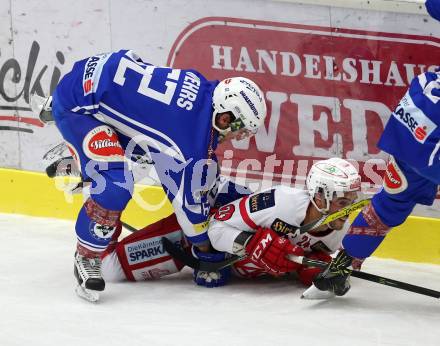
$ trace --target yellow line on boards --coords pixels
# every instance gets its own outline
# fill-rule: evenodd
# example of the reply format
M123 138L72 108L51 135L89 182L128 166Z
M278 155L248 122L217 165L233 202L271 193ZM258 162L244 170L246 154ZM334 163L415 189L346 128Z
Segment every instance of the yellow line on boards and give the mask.
M70 178L59 178L53 179L49 178L43 173L0 168L0 184L1 188L0 199L0 212L5 213L11 213L24 214L33 216L58 218L75 220L78 213L83 203L83 198L81 194L73 195L66 193L62 190L65 185L69 183L73 184L79 182L78 178L74 179ZM171 214L172 208L161 187L153 186L141 186L135 185L134 199L132 199L124 212L122 217L124 221L138 228L143 227Z

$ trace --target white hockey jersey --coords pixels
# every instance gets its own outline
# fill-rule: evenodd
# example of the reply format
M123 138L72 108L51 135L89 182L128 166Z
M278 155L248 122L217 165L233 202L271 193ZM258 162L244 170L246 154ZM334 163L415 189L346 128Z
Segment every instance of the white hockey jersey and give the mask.
M325 232L300 234L297 228L303 223L310 202L308 193L306 191L280 185L273 188L244 197L222 207L211 217L208 232L209 237L213 247L218 250L233 253L233 246L235 238L243 231L256 232L257 227L270 228L280 235L286 235L292 243L303 248L306 254L315 251L323 251L329 254L333 253L341 247L341 242L348 228L346 224L343 229L338 231L329 229Z

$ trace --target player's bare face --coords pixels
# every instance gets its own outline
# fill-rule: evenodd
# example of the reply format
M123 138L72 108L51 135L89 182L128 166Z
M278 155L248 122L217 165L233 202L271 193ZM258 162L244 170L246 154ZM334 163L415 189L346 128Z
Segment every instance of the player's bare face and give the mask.
M226 113L221 113L216 116L216 121L215 119L216 126L222 130L223 130L227 129L230 125L234 118L232 114L229 112L224 112Z
M329 213L333 213L336 212L341 209L348 206L353 203L356 199L357 197L357 191L353 191L351 192L344 193L344 196L334 198L331 202L330 204ZM334 229L335 230L341 230L343 227L348 217L347 215L346 217L338 219L334 221L329 224L330 228Z

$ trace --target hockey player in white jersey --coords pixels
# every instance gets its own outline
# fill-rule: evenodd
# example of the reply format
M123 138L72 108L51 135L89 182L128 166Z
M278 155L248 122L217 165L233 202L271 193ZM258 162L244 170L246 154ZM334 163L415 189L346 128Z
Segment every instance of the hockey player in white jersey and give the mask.
M323 213L334 212L350 204L356 199L360 184L360 178L356 169L347 161L335 158L315 163L307 176L307 191L282 186L243 197L218 209L211 219L208 231L213 246L218 250L207 253L200 253L195 247L192 254L206 261L220 261L228 254L249 255L248 257L233 264L232 271L237 276L251 278L266 275L277 276L296 272L300 281L309 286L314 277L321 271L317 268L308 268L288 260L285 256L292 254L330 262L331 254L340 248L341 241L345 234L345 218L336 220L328 225L321 226L312 232L301 234L295 230L301 225L319 218ZM103 261L103 276L110 281L129 280L136 281L152 279L180 271L183 265L174 259L162 248L161 237L165 236L174 243L184 246L186 241L173 215L127 237L106 252ZM212 287L224 285L229 278L231 268L226 268L212 273L194 271L194 280L198 285Z
M360 177L354 166L347 161L339 158L334 158L314 163L307 177L307 191L292 188L284 186L278 186L262 192L256 193L224 206L218 210L211 220L208 231L212 246L217 250L240 256L247 255L240 269L240 273L253 272L262 272L277 276L299 270L302 266L287 259L288 255L300 256L320 253L327 256L340 248L341 241L345 234L344 225L346 218L336 220L327 225L321 226L312 232L301 234L296 228L315 220L323 214L332 213L353 203L360 188Z

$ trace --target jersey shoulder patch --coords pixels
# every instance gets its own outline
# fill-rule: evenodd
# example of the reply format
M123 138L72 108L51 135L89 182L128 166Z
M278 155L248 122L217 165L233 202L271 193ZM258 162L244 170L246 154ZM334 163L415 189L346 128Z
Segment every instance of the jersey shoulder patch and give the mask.
M419 108L415 103L409 91L408 91L401 100L392 114L396 120L400 122L411 134L417 142L424 144L426 140L430 135L436 128L436 125L425 113L428 109ZM426 106L426 102L421 102L421 104Z
M295 233L295 232L297 229L298 228L278 218L276 218L271 225L271 229L281 235L285 235L289 233Z
M273 188L271 191L259 193L255 195L249 197L249 202L248 200L250 213L252 213L269 208L273 207L275 204L275 191Z
M104 64L107 62L112 53L104 53L106 54L101 54L88 58L84 67L83 78L83 82L82 80L83 85L84 97L94 92L96 92L103 69Z

